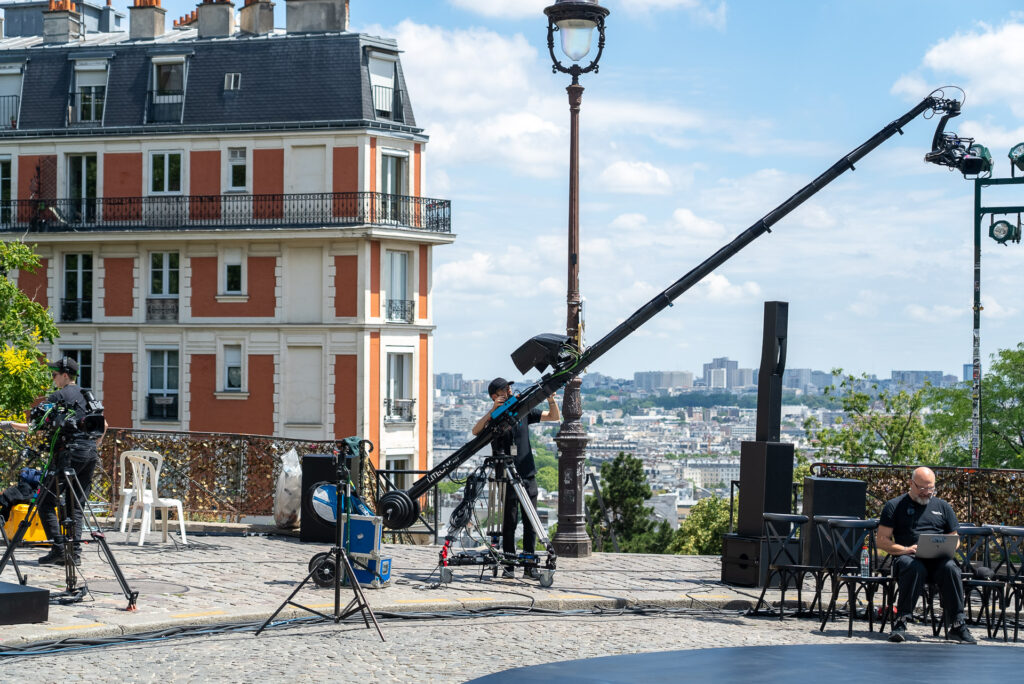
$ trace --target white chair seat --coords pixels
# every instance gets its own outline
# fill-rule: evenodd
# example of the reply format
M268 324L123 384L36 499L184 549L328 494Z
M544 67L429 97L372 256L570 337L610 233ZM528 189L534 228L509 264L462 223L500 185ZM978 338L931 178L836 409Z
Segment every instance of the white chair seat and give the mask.
M154 492L159 492L156 467L149 457L126 451L126 459L132 471L133 491L128 521L128 529L127 540L130 541L134 528L136 512L141 512L141 517L138 546L143 546L146 533L151 531L153 513L153 509L162 510L163 530L163 542L168 540L169 511L173 508L177 511L180 535L183 543L187 543L183 514L183 508L180 500L155 496Z
M129 455L141 456L153 462L156 470L156 481L158 481L162 468L163 456L157 452L140 450L131 450L120 453L120 490L119 505L116 519L120 521L120 532L125 532L129 509L134 498L135 489L126 485L126 460Z

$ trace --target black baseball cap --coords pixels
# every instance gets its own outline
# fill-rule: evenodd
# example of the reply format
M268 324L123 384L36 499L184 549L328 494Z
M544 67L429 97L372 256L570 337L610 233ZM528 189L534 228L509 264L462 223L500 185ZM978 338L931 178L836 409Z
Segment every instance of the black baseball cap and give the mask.
M70 376L77 376L79 372L79 365L77 361L70 357L66 356L58 360L49 362L48 367L52 370L59 373L66 373Z
M488 387L488 396L494 395L500 390L515 383L508 381L501 377L497 377L491 381Z

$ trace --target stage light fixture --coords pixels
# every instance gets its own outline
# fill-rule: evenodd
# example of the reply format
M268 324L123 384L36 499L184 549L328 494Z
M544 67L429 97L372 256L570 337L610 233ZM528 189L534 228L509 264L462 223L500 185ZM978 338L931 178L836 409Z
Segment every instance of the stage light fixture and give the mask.
M1015 225L1005 220L1001 220L991 224L989 234L992 239L1001 244L1005 244L1011 241L1019 243L1021 238L1021 229L1019 225Z
M1017 170L1024 171L1024 143L1020 143L1011 148L1008 154L1012 164Z

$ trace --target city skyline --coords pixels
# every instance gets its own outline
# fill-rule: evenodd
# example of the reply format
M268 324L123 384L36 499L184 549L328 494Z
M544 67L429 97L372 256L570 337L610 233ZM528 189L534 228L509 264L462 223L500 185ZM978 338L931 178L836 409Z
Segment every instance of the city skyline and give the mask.
M1007 149L1024 138L1023 16L1009 0L978 5L944 0L928 5L873 1L769 4L688 0L606 0L611 12L600 73L586 76L581 119L581 291L585 301L586 341L593 343L641 305L940 85L955 83L968 92L963 114L949 126L991 147L998 177L1008 175ZM760 355L763 301L790 302L788 367L829 369L841 358L844 370L885 376L890 368L938 369L955 376L971 356L972 184L923 162L936 123L918 118L887 143L664 311L591 367L604 375L627 376L642 367L699 369L704 360L723 355L755 368ZM466 1L373 3L352 0L352 29L397 38L405 53L417 121L431 136L424 194L452 199L455 244L436 251L436 370L483 377L515 373L508 354L532 335L564 330L568 139L567 78L550 73L542 9L549 2L483 3ZM1013 294L1020 290L1021 245L1000 246L983 236L981 358L1020 342L1024 315ZM193 3L167 2L168 14L189 11Z

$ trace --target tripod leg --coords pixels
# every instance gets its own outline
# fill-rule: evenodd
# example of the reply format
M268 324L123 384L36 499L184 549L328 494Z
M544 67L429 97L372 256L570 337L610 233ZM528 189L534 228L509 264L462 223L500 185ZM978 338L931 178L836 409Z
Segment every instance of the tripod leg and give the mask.
M27 576L22 574L17 561L13 554L15 548L11 539L7 536L5 528L6 521L3 516L0 516L0 534L3 538L5 546L5 552L2 563L0 561L0 573L6 564L8 557L13 564L19 584L26 585L28 580ZM18 536L16 531L16 537Z
M366 600L359 583L356 579L351 563L348 557L347 553L342 553L341 557L354 594L354 599L350 604L342 618L346 617L358 610L362 611L363 617L367 627L369 627L368 616L372 621L382 641L386 641L375 615Z

